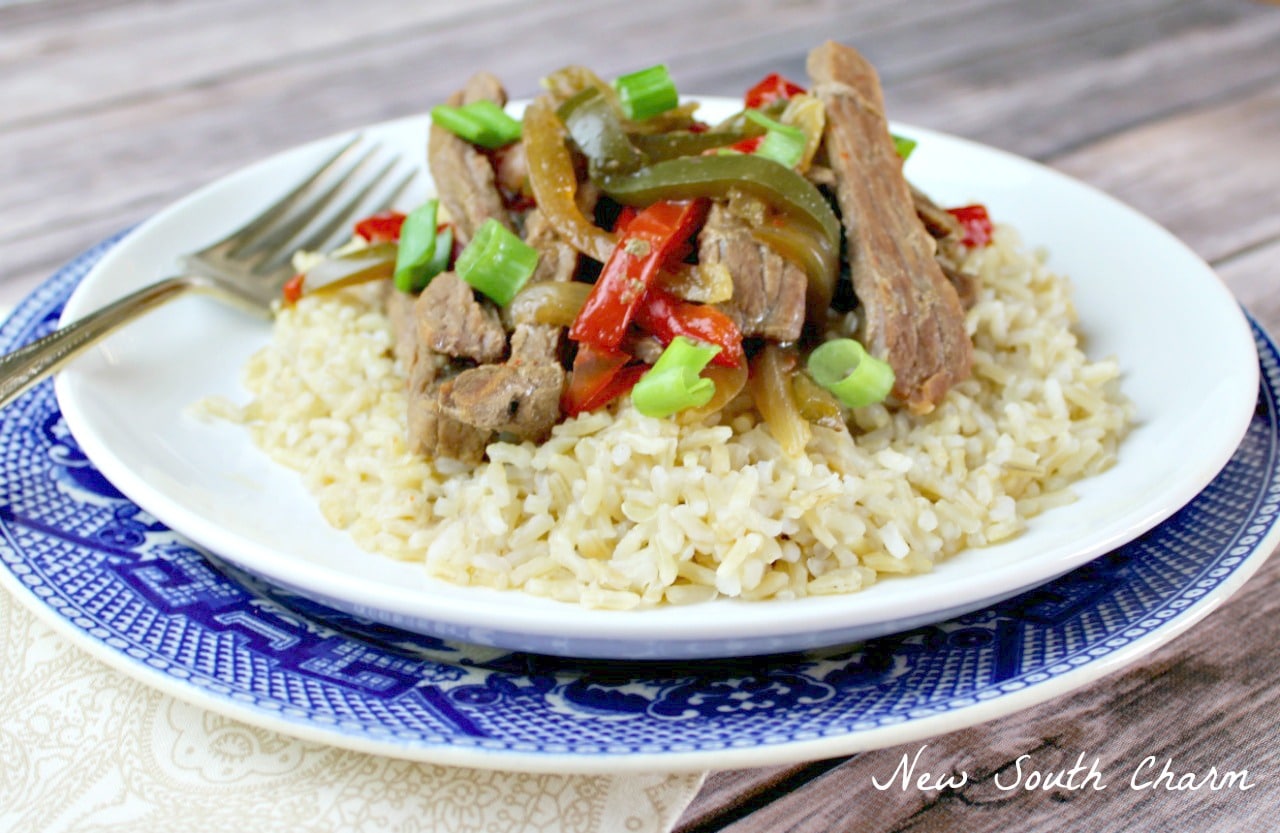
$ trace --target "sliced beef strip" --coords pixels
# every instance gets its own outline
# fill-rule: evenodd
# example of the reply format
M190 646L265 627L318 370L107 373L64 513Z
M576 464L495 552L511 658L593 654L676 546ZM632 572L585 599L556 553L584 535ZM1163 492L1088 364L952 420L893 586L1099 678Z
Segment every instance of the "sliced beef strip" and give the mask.
M634 335L623 342L626 352L647 364L652 365L656 363L664 351L665 345L655 336L644 334L642 335Z
M524 241L539 251L539 260L534 273L530 278L529 283L554 282L565 282L572 279L578 264L578 255L576 250L561 239L539 209L533 209L527 214L524 224Z
M437 276L419 296L415 297L391 288L386 302L396 340L396 353L408 372L408 437L411 450L432 457L448 457L475 463L481 459L492 432L460 420L441 406L441 389L455 369L453 360L486 362L500 360L507 348L506 335L495 311L477 300L471 287L450 271Z
M564 380L564 369L557 363L541 361L532 363L511 363L483 365L469 369L442 383L439 390L439 401L442 414L487 432L510 433L521 439L543 440L560 417L560 398Z
M408 425L411 450L432 458L451 458L467 463L477 463L481 461L488 443L492 436L492 432L464 422L445 412L440 393L443 385L429 387L423 391L410 391Z
M467 462L480 462L487 444L499 433L527 439L543 440L560 417L559 405L566 374L559 360L561 328L542 325L518 325L511 337L509 360L499 363L509 347L497 311L475 297L470 287L450 272L436 277L413 305L413 336L408 347L397 342L397 354L409 353L410 443L415 450L433 457L451 457ZM487 217L494 217L515 232L514 222L504 207L489 160L469 144L433 126L428 159L440 198L452 217L461 240L467 240ZM531 282L571 280L577 267L577 252L559 238L536 209L524 219L524 238L539 251L539 262ZM450 100L453 105L486 98L504 105L505 93L495 77L481 72ZM479 366L462 368L446 357L476 361ZM400 302L389 308L394 318L403 313Z
M510 341L511 348L509 363L528 364L542 362L553 362L559 364L562 328L553 325L535 324L521 324L516 326Z
M915 187L911 186L912 197L917 215L936 242L936 257L944 275L956 290L963 308L967 310L976 302L980 283L979 277L963 268L967 250L963 243L964 229L954 215L937 205L931 198Z
M810 52L807 65L814 92L823 100L827 116L824 138L826 156L836 176L837 194L847 236L853 286L862 307L863 340L872 354L887 360L895 372L894 394L914 412L928 413L942 400L952 385L970 375L973 348L965 329L964 311L957 293L935 259L935 244L918 215L885 119L881 87L873 67L854 49L829 41Z
M954 289L963 309L967 311L977 302L981 285L980 278L974 274L957 267L953 267L939 257L939 265L943 273Z
M489 218L496 219L509 229L514 231L512 220L504 205L501 193L496 183L493 166L488 157L474 146L442 127L432 124L428 147L428 162L439 200L449 214L461 244L469 241L482 223ZM454 107L482 99L505 105L506 93L498 79L489 73L482 72L474 75L463 89L454 93L447 102Z
M567 376L559 360L563 329L552 325L517 324L511 336L510 357L500 373L479 368L462 375L475 376L455 383L451 400L455 405L472 397L475 404L467 405L478 425L488 425L497 431L513 434L522 439L544 440L561 416L559 404ZM534 208L526 217L524 227L525 241L539 251L538 264L528 283L571 281L578 265L578 252L562 240L538 210ZM482 392L493 400L484 404L474 400ZM509 413L502 417L504 407Z
M498 363L508 348L506 334L493 307L476 299L473 290L451 271L437 275L405 313L406 302L391 295L387 307L397 327L397 351L409 372L409 436L411 449L432 457L449 457L472 463L479 462L495 433L511 434L520 439L544 440L561 415L559 404L566 376L559 360L561 328L542 325L519 325L511 337L509 361ZM569 280L576 267L576 252L559 240L534 212L525 227L531 243L541 252L538 269L531 280ZM450 359L478 361L479 366L460 369Z
M502 358L507 349L506 334L495 308L477 300L473 288L452 272L444 272L434 278L414 303L414 318L418 342L440 354L482 362L493 362Z
M463 370L432 388L434 395L428 401L436 421L422 425L440 432L439 425L449 425L457 436L465 436L459 427L470 427L482 440L467 439L473 444L465 447L474 457L449 454L471 462L478 461L493 433L513 435L520 440L544 440L561 417L560 402L566 374L558 359L561 328L543 325L519 325L511 337L511 357L504 363L485 364Z
M716 203L710 209L707 220L697 239L700 263L719 263L727 268L733 280L733 297L720 308L733 318L744 336L760 336L779 342L795 341L800 337L805 318L807 277L803 269L756 240L746 222L732 215L724 204Z
M407 371L411 372L418 355L416 331L414 324L414 307L416 296L398 290L389 279L383 286L383 305L389 319L394 339L393 354Z
M407 395L408 444L411 451L434 458L447 457L470 463L479 462L492 433L463 422L442 411L440 392L443 382L455 370L448 357L433 350L415 338L412 358L405 364L408 368Z
M923 223L926 229L934 238L939 239L955 236L963 238L963 229L956 217L938 205L926 194L914 186L909 185L913 205L918 216Z
M464 370L440 385L438 395L441 414L461 423L470 425L490 436L494 433L514 435L517 439L540 441L546 438L561 417L560 402L566 379L565 371L558 358L563 328L549 325L519 324L512 333L509 360L500 364L485 364Z
M544 325L519 325L511 337L511 357L504 363L484 364L463 370L434 387L435 395L431 402L442 419L470 427L485 439L479 444L480 456L495 432L513 435L518 439L540 441L546 438L560 418L560 401L564 387L566 374L558 358L561 328ZM453 453L451 456L478 462L479 455L469 459Z

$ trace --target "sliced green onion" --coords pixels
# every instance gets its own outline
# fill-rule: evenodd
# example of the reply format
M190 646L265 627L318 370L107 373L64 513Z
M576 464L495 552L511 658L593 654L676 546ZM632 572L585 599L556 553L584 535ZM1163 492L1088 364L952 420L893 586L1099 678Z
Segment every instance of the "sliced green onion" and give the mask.
M852 339L842 338L828 341L816 348L809 356L807 366L809 373L818 384L830 391L848 408L857 408L883 401L891 391L895 380L894 371L887 363L868 354L863 345Z
M676 87L665 65L658 65L620 76L614 82L623 111L630 120L638 121L650 118L678 106L679 98Z
M449 264L453 249L454 233L452 226L445 226L438 229L436 239L435 250L426 268L426 274L430 276L428 280L449 269Z
M408 293L420 292L435 276L447 268L448 256L452 246L452 232L449 230L447 242L441 238L445 235L437 234L438 199L431 199L407 215L401 229L393 281L398 290Z
M918 144L915 140L894 134L892 137L895 147L897 153L904 161L907 160Z
M538 250L526 243L496 220L491 217L481 225L474 237L458 256L454 270L463 280L501 306L509 304L535 271L539 256Z
M802 128L784 124L769 117L757 110L749 109L745 114L747 119L765 128L764 140L753 154L778 162L787 168L794 168L803 158L808 139Z
M664 418L691 407L700 407L708 403L715 393L715 382L698 375L720 350L719 346L694 341L683 336L677 336L671 341L652 368L644 374L632 389L631 398L636 409L645 416Z
M447 129L464 140L489 149L494 149L514 142L521 138L521 122L508 114L495 102L488 100L479 100L463 106L438 105L432 108L430 116L433 122Z

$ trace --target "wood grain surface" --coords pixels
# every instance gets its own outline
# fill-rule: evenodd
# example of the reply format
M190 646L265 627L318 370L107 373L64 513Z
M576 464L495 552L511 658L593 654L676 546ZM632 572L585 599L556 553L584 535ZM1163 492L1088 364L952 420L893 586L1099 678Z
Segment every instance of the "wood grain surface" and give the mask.
M219 176L293 144L365 123L424 111L481 66L499 73L516 97L533 93L542 74L568 63L585 63L608 75L664 60L684 89L733 96L770 70L802 78L807 49L830 36L867 53L881 71L891 118L966 136L1043 162L1103 189L1162 223L1214 266L1242 303L1274 334L1280 324L1280 5L1248 0L956 0L924 4L874 0L516 2L512 0L404 3L399 0L41 0L14 4L0 1L0 303L12 304L76 253ZM1274 831L1280 813L1280 659L1280 561L1272 560L1238 595L1163 649L1099 682L1007 718L917 744L796 766L713 774L677 829L685 831ZM1127 778L1147 756L1173 760L1177 773L1248 769L1252 790L1130 790ZM1025 766L1066 771L1080 760L1107 773L1108 789L1005 791L1021 755ZM939 776L969 773L963 788L879 790L906 755Z

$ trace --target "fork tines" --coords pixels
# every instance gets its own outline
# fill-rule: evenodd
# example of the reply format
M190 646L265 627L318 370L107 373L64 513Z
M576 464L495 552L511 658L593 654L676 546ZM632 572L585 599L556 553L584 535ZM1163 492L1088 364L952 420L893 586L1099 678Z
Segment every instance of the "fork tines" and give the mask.
M404 170L396 156L387 157L382 148L358 135L322 163L318 169L287 194L244 226L211 248L222 248L222 256L250 265L254 272L265 275L286 265L296 250L328 250L351 236L349 221L390 205L414 178L414 170Z

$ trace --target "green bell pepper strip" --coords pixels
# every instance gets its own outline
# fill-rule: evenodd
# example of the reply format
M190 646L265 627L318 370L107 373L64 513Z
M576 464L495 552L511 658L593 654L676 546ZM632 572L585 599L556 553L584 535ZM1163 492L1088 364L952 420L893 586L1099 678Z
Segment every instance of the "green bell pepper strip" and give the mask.
M733 189L740 189L759 197L785 214L821 232L830 244L838 246L840 239L840 222L817 188L801 175L770 160L750 155L734 154L675 158L644 167L631 174L606 178L602 184L603 190L612 198L623 205L644 206L662 200L687 200L700 197L723 198Z
M596 181L610 175L631 173L647 163L647 157L632 144L623 127L621 116L610 101L598 89L589 87L575 95L558 108L557 112L569 135L588 161L589 175Z
M906 161L917 146L917 142L915 140L895 134L891 134L892 139L897 153L902 160Z
M707 151L730 146L755 135L761 135L764 131L757 124L740 130L724 130L716 129L699 132L687 131L676 131L654 134L629 134L630 142L652 162L656 162L683 156L697 156Z

